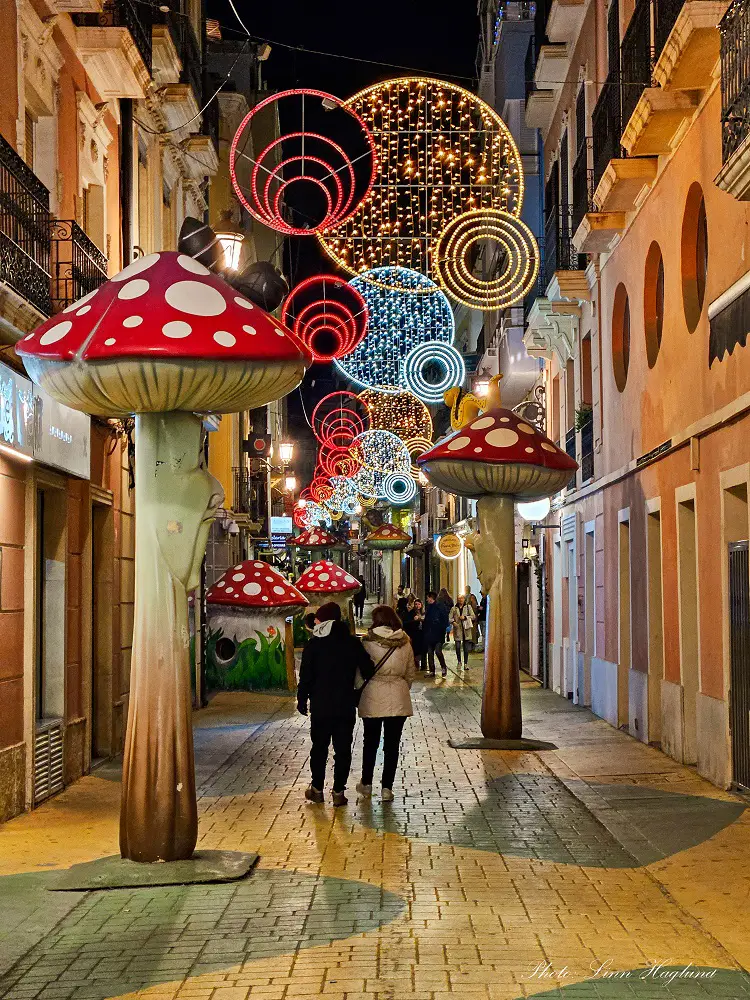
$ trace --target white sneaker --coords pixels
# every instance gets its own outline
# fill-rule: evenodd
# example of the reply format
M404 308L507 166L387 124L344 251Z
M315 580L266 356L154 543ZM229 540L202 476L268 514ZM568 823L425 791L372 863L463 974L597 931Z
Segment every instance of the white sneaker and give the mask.
M356 786L357 793L366 798L371 797L372 793L372 785L366 784L359 782Z
M394 800L394 794L392 790L388 788L383 787L381 797L382 801L386 802L390 802Z

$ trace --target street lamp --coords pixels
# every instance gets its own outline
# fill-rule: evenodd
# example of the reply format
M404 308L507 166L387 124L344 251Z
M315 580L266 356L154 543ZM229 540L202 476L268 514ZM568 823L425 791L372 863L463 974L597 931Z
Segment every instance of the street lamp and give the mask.
M282 465L287 465L292 461L294 449L294 444L291 442L281 442L279 445L279 454Z
M535 501L518 503L517 508L518 513L524 520L533 522L545 520L550 511L551 506L549 498L542 498Z
M224 254L225 269L228 271L237 271L239 267L243 241L245 237L242 232L232 231L217 232L216 235Z
M296 489L297 483L295 475L288 475L285 479L285 488L288 492L293 493Z

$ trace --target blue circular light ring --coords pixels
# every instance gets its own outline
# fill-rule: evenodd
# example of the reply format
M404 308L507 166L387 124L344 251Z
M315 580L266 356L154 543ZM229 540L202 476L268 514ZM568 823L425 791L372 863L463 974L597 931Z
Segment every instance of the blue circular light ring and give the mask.
M383 484L383 498L393 505L406 505L413 500L417 492L417 486L415 480L408 474L396 473L392 473L385 476Z
M356 510L359 505L358 498L355 497L346 499L342 504L342 513L348 516L353 516L356 512Z
M450 344L432 342L417 345L408 354L404 362L404 380L409 390L425 403L439 403L443 401L443 393L450 388L462 384L466 375L464 360L459 351ZM423 375L423 370L426 365L436 362L443 367L443 378L437 383L428 382Z
M419 344L429 342L452 343L455 331L454 315L448 299L440 288L428 277L404 267L384 267L374 269L352 279L351 286L364 298L368 311L368 331L364 339L351 353L335 362L339 370L356 385L385 392L396 392L404 389L403 362L410 351ZM387 287L372 282L385 279L390 286L398 284L399 288Z

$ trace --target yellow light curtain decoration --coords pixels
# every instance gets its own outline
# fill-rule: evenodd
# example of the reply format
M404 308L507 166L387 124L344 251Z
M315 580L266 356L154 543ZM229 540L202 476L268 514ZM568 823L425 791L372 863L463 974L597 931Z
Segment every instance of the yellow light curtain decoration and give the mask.
M496 308L497 293L493 283L499 275L487 272L488 265L502 272L507 263L494 233L488 233L480 218L469 216L474 234L458 264L452 255L456 244L442 240L444 257L436 257L437 244L449 225L475 211L489 210L493 218L506 220L505 230L515 232L523 201L523 172L521 156L506 125L491 107L472 93L454 84L428 78L406 77L374 85L349 98L345 104L362 117L373 135L380 164L372 191L349 220L317 237L329 256L352 275L385 266L404 266L434 279L456 300L483 309ZM533 239L524 245L530 256L529 266L513 267L515 302L524 296L525 282L519 278L536 272L538 251ZM470 272L477 243L481 242L484 253L480 254L481 284L487 284L486 294L477 293L475 281L467 282L464 268ZM387 277L370 278L366 279L387 288Z

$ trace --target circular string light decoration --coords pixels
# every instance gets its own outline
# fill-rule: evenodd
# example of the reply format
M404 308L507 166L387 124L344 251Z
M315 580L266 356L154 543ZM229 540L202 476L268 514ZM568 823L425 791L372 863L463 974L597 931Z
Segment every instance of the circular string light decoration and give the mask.
M494 208L472 210L459 215L447 224L438 237L432 258L437 280L454 299L468 306L483 310L497 310L505 308L521 300L532 287L537 275L539 264L537 244L531 231L519 218ZM486 278L474 272L479 250L484 250L484 264L482 271L491 276Z
M403 378L403 362L412 347L430 341L452 344L455 331L454 315L447 297L430 278L409 269L388 267L353 279L350 284L364 299L368 312L368 332L364 340L345 358L336 360L336 365L350 380L363 387L389 392L396 392L407 387ZM392 287L375 284L369 280L370 274L387 278Z
M416 495L417 491L417 484L410 474L398 473L390 473L384 477L382 492L383 498L393 505L405 505L411 502Z
M319 275L307 279L296 286L285 300L282 312L282 322L294 331L298 337L310 350L314 361L331 361L350 353L364 338L367 328L368 313L365 301L357 289L336 276Z
M376 84L350 97L344 105L360 118L374 139L378 166L370 195L345 220L328 227L318 237L329 256L350 273L358 274L388 265L406 267L437 278L431 257L434 241L450 221L469 210L491 208L519 216L523 199L523 171L521 157L507 126L492 108L474 94L454 84L434 79L407 77ZM369 274L368 279L388 284L388 274Z
M242 204L255 219L274 230L287 235L304 236L324 232L347 221L370 191L378 170L376 144L365 121L354 107L327 93L311 89L292 89L269 96L257 104L240 123L230 148L229 169L234 190ZM255 154L251 131L271 134L278 118L293 125ZM301 204L306 208L294 209L297 188L306 188ZM289 222L290 209L292 215L300 215L300 225Z
M358 436L353 443L351 450L353 456L361 467L377 473L385 474L400 472L409 474L411 463L408 451L403 441L394 434L383 430L370 430Z
M420 477L421 471L416 463L416 458L431 448L433 443L431 438L414 437L406 440L405 443L412 461L411 474L415 481L421 482Z
M411 391L420 399L426 403L442 403L444 391L454 386L461 385L465 377L465 367L462 355L451 344L437 343L425 343L417 346L410 351L404 362L404 378ZM428 380L425 373L430 370L440 369L437 380Z
M321 399L312 411L310 422L316 439L321 442L329 442L334 445L343 446L350 444L357 436L370 428L370 414L367 405L354 393L341 390L330 393Z
M408 391L392 393L383 393L369 388L360 393L358 398L366 403L369 410L372 429L387 430L397 435L406 443L415 438L426 438L431 439L433 431L432 417L427 406L412 393Z

